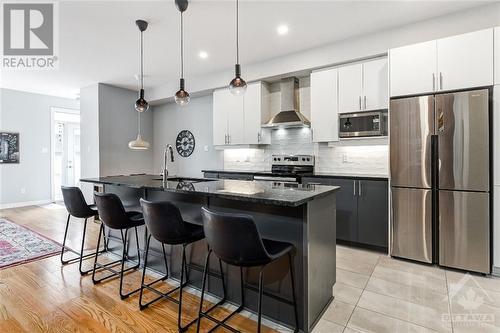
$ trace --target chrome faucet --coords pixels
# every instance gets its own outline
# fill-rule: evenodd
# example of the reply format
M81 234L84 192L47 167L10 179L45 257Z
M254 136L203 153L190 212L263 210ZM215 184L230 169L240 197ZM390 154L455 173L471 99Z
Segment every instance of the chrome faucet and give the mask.
M170 158L171 162L174 162L174 156L173 149L172 145L168 144L165 147L164 154L163 177L163 185L165 186L167 181L168 173L167 162L168 158L168 154L170 151Z

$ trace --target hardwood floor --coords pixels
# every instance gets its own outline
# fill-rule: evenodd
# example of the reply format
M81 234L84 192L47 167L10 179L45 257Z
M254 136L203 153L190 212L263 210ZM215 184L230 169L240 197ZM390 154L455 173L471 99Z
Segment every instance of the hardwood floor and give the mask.
M123 301L118 296L119 280L115 279L94 286L90 276L81 277L78 270L78 263L62 266L57 255L49 258L10 268L0 270L0 332L12 333L19 332L153 332L177 332L177 304L166 301L159 301L141 312L138 307L138 293ZM0 216L27 227L49 238L62 243L67 214L65 209L52 206L52 209L34 206L21 208L0 210ZM83 222L72 218L68 235L68 247L79 249ZM193 294L185 293L184 323L196 316L200 299ZM256 322L242 315L237 315L228 323L244 332L256 332ZM88 240L86 248L93 249L100 225L91 221L87 230ZM126 290L139 287L141 272L134 272L127 275L125 281ZM201 329L202 333L208 331L215 324L203 319ZM212 314L220 319L230 312L222 307ZM160 289L165 291L172 286L159 283ZM264 326L262 332L277 332ZM92 264L94 260L87 260L86 265ZM189 332L195 331L195 325L190 328ZM147 299L154 295L146 293ZM153 276L147 278L152 281Z

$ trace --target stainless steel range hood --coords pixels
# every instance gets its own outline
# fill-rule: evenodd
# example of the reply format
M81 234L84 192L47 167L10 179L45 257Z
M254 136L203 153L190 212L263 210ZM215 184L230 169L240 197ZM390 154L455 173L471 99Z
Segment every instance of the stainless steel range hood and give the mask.
M268 128L304 127L310 127L310 121L305 116L300 113L299 108L300 103L299 100L299 80L295 77L290 77L281 80L280 84L281 92L281 101L280 112L273 117L265 124L261 127Z

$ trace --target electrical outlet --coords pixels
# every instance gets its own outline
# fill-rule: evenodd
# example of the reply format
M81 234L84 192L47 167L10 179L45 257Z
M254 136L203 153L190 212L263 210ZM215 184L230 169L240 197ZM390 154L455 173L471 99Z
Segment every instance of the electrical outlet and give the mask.
M348 159L347 154L342 154L342 162L344 163L348 163Z
M209 149L208 145L205 145L204 147L204 151L207 152L209 151Z
M25 188L21 188L20 191L21 194L26 194L26 189Z

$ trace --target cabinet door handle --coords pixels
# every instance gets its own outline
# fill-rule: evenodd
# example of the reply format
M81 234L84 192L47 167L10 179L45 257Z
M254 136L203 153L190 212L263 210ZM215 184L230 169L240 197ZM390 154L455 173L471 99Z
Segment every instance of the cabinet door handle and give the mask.
M356 196L356 180L354 180L353 183L353 196Z
M433 86L432 90L435 91L436 91L436 82L435 73L432 73L432 88Z
M257 138L258 142L261 142L261 134L259 131L257 134Z
M230 144L231 140L229 133L228 136L228 144Z
M443 90L443 77L442 72L439 73L440 85L440 90Z
M364 97L364 110L366 110L367 106L367 99L365 95Z
M358 194L361 198L362 194L362 186L361 181L358 181Z
M362 99L360 95L359 97L359 110L363 109L362 108Z

